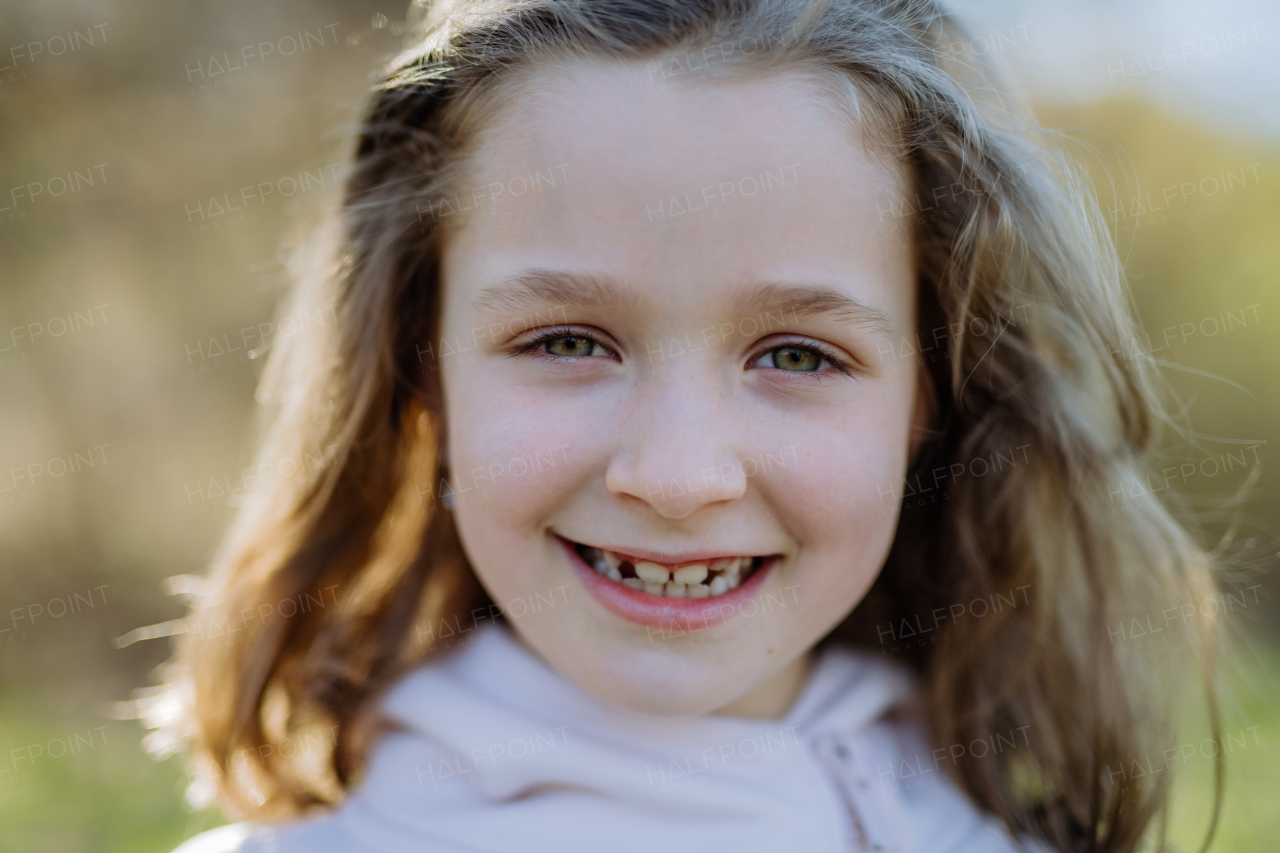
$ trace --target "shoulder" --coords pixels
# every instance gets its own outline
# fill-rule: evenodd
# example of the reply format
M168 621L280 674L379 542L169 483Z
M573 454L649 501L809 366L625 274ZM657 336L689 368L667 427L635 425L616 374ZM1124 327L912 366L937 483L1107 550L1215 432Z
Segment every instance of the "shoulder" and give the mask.
M913 840L908 849L944 853L1054 853L1045 841L1028 836L1015 836L999 819L978 807L962 789L956 762L960 748L972 750L970 754L977 756L981 741L939 749L934 749L925 732L925 727L914 713L895 714L869 728L879 748L874 751L876 785L894 801L911 829ZM1002 740L999 748L1007 748Z
M376 849L344 820L346 802L331 811L319 812L279 823L245 822L228 825L205 832L183 843L172 853L371 853Z
M239 853L245 850L245 843L251 835L250 824L238 823L211 830L190 839L177 848L173 853Z

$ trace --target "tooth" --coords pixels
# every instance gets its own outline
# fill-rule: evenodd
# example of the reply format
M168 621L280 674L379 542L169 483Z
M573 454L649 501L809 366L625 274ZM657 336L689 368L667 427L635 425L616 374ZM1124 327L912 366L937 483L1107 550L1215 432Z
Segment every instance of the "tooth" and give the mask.
M618 567L608 567L605 573L608 578L615 581L622 581L623 579Z
M664 584L670 580L670 572L664 566L650 562L637 562L634 567L637 576L647 583L658 584Z
M708 574L708 570L706 564L695 564L686 566L676 570L673 574L673 580L678 583L685 584L698 584L705 580Z
M634 589L638 590L643 588L644 584L639 578L623 578L622 583Z
M725 574L729 576L738 575L741 571L745 564L749 562L750 558L743 557L739 557L733 559L729 566L725 569Z
M734 573L729 575L726 580L729 589L733 589L738 587L741 581L738 574Z
M603 561L597 556L593 562L593 567L596 572L604 576L607 572L607 567Z
M617 555L612 552L607 550L603 550L602 553L607 566L612 569L618 569L622 561Z
M643 590L647 593L655 595L663 595L665 588L665 583L657 583L645 582L643 585Z
M718 576L713 579L709 587L709 595L720 595L727 591L728 588L726 580L723 576Z
M736 558L721 558L714 561L710 566L710 572L723 572L732 564L736 563Z
M672 582L665 583L665 595L669 597L686 597L686 585L682 583Z
M692 598L702 598L710 595L710 590L705 584L699 583L691 584L686 587L687 597Z

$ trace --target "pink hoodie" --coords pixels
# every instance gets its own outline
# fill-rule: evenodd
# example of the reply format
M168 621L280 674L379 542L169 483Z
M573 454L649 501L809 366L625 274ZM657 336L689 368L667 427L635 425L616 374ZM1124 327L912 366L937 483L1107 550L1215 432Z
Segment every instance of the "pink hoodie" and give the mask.
M176 853L356 853L360 851L455 853L640 853L694 851L841 853L866 850L899 853L1004 853L1018 849L999 823L977 811L953 783L953 748L932 749L916 726L892 711L912 695L913 684L905 670L879 658L834 646L822 649L801 696L783 720L754 720L721 716L671 717L638 714L603 703L573 685L521 645L504 624L488 623L467 636L467 641L407 675L386 697L383 709L407 731L385 736L373 753L365 778L331 814L279 825L237 824L197 836ZM1002 751L1026 746L1026 727L981 748ZM1028 841L1028 850L1048 851L1041 843Z

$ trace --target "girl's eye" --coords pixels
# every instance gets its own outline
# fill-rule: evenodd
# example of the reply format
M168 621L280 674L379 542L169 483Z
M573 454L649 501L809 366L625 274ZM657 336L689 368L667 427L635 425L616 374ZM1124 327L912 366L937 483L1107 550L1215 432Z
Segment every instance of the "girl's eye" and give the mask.
M578 329L548 329L515 347L509 354L515 356L528 354L548 358L580 359L603 356L616 359L614 352L595 337Z
M777 347L766 354L766 359L772 367L789 371L810 372L821 369L825 360L821 354L811 349L793 346Z
M814 345L795 343L787 343L767 350L752 359L750 366L772 368L788 372L802 374L811 374L813 379L831 375L831 371L848 376L854 375L854 371L847 366L838 356Z
M561 335L542 341L542 347L547 354L563 357L584 357L592 355L599 347L593 339L580 335Z

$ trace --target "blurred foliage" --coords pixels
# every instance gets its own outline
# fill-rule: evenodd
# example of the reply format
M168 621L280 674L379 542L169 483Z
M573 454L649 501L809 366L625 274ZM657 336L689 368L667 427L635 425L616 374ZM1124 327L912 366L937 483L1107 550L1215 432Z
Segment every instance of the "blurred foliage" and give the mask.
M1176 780L1170 815L1170 838L1181 850L1198 851L1210 822L1214 783L1213 758L1221 750L1225 765L1227 783L1212 850L1226 853L1271 851L1280 837L1280 810L1277 806L1277 769L1280 765L1280 689L1275 676L1280 670L1280 647L1264 642L1237 649L1230 657L1222 677L1223 715L1221 739L1214 742L1204 704L1191 703L1182 735L1178 740L1176 757L1153 756L1148 766L1158 770L1171 769Z
M0 310L0 473L0 624L0 850L163 851L221 819L182 810L183 771L178 761L153 762L140 751L141 727L112 718L112 704L154 680L169 650L163 639L116 649L111 641L137 627L178 618L183 609L161 591L163 577L202 571L237 506L227 489L244 483L253 443L249 417L261 359L248 357L282 334L274 310L286 282L284 260L335 196L332 179L290 196L236 198L242 188L342 166L368 74L396 49L400 1L181 4L134 0L0 7L1 48L38 42L49 48L0 72L0 193ZM1273 580L1262 573L1273 561L1280 521L1276 466L1265 464L1280 442L1280 347L1273 342L1280 311L1280 193L1278 141L1231 133L1127 99L1085 104L1040 104L1043 121L1069 135L1087 163L1129 269L1137 314L1168 367L1166 376L1202 438L1166 441L1170 466L1241 450L1226 439L1256 444L1262 472L1249 497L1226 510L1249 471L1192 475L1168 484L1193 496L1188 515L1238 568L1226 579L1237 585L1264 584L1258 606L1233 613L1238 652L1230 658L1228 732L1259 724L1257 746L1235 753L1217 851L1263 851L1277 836L1277 639ZM1203 828L1209 761L1189 761L1175 812L1174 837L1190 849ZM1247 178L1226 191L1163 198L1164 190L1228 173ZM100 738L92 748L55 758L45 747L76 732ZM1257 306L1230 332L1203 333L1202 320ZM98 168L96 183L56 196L54 178ZM322 43L285 57L284 37L319 33ZM54 38L75 31L96 41L56 55ZM210 200L225 196L244 210L209 219ZM9 190L32 183L50 190L14 201ZM249 51L265 42L283 48L264 58ZM53 617L54 600L70 597L71 611Z

